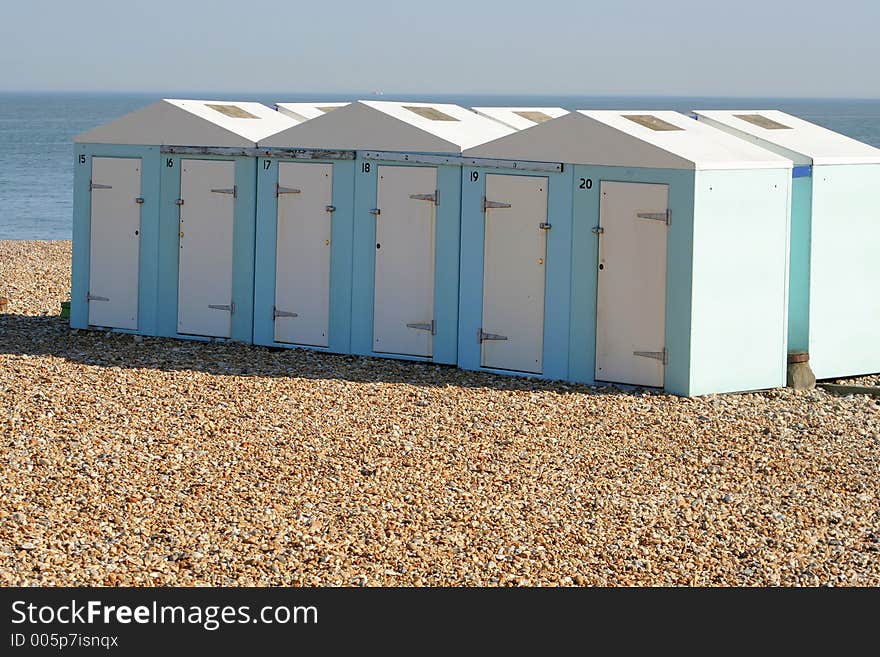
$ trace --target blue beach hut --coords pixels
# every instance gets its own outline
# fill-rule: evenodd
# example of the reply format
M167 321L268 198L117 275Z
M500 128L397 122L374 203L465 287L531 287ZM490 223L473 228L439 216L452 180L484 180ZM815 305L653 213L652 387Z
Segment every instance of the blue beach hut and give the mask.
M609 382L654 387L685 396L785 385L788 211L792 162L675 112L578 111L464 151L461 256L461 285L459 365L463 368L523 374L588 383ZM541 161L550 168L535 171Z
M252 331L253 266L256 163L253 151L260 139L295 124L295 120L259 104L243 102L165 99L75 137L75 156L71 325L76 328L100 327L143 334L199 339L228 339L250 342Z
M462 149L514 132L512 128L456 105L377 101L358 101L324 114L262 142L266 145L328 150L349 149L358 152L353 165L353 196L347 202L337 198L333 221L341 227L330 243L340 242L339 270L333 269L330 285L331 311L341 318L346 299L350 299L350 353L455 364L457 357L459 228ZM260 261L279 248L269 231L261 231ZM350 239L350 276L345 276L343 248L347 246ZM259 278L262 289L269 290L271 274L264 272ZM270 200L265 215L267 224L275 221ZM271 294L261 301L260 319L264 316ZM350 225L349 235L343 234L342 227ZM341 336L338 351L344 347ZM268 338L267 328L260 333Z
M880 150L822 127L777 110L696 111L699 120L789 159L793 162L788 347L789 352L808 352L811 369L819 379L880 372L880 211L876 201L880 184Z

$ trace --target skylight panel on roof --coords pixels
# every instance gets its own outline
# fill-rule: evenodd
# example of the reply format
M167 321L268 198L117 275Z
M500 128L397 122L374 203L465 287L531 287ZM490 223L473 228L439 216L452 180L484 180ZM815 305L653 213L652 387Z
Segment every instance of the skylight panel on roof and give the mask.
M339 109L339 106L319 106L315 108L326 114L334 110Z
M522 111L514 111L514 113L526 119L535 123L542 123L551 120L552 117L545 113L540 111L528 110L524 110Z
M235 105L219 104L206 104L206 106L224 115L232 118L249 119L257 119L260 118Z
M788 130L792 128L759 114L736 114L735 117L742 120L762 128L770 130L779 130L784 129Z
M434 121L458 121L460 120L442 112L433 107L415 106L402 106L406 109L424 118Z
M665 121L653 115L621 115L625 118L638 124L655 131L683 131L683 128Z

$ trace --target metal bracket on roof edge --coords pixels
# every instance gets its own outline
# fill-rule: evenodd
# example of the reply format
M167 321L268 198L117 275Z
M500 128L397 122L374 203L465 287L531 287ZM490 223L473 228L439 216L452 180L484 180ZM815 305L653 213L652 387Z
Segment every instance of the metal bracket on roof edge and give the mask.
M498 202L489 200L484 196L482 199L482 210L484 213L488 209L501 209L513 207L508 203Z

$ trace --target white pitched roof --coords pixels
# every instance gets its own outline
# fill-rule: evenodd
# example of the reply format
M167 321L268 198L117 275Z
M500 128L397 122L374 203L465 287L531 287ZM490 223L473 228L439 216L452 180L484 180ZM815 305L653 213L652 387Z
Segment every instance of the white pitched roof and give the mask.
M260 142L264 146L342 149L437 153L459 153L464 149L515 132L512 128L459 106L451 104L377 101L358 101L288 129Z
M307 120L321 116L329 112L349 104L349 102L297 102L293 103L276 103L275 107L279 111L301 122Z
M296 120L256 102L164 99L156 103L135 111L116 120L76 136L74 142L144 145L168 145L224 147L254 147L262 138L298 124Z
M791 168L791 161L676 112L668 111L648 111L580 110L465 151L464 156L542 161L611 166L680 169L722 169Z
M778 110L706 110L694 112L701 120L792 159L797 164L845 164L880 163L880 150L874 147Z
M558 107L472 107L473 111L501 122L517 130L521 130L568 113L565 109Z

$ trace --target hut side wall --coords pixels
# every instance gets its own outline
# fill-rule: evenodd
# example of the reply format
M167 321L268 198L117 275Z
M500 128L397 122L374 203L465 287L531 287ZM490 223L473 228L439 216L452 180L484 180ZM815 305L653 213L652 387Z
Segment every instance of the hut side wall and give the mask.
M880 372L880 241L880 213L876 198L880 183L880 165L831 165L813 167L809 332L810 365L818 379Z
M692 304L689 395L771 388L785 385L786 373L788 251L789 236L790 169L773 170L700 171L696 174L693 241Z

